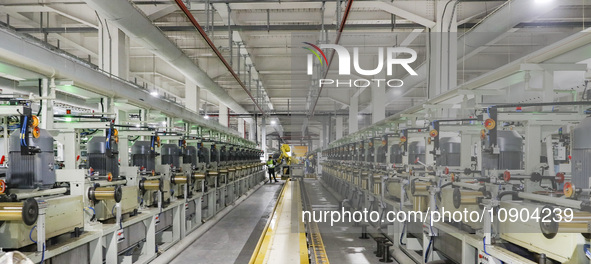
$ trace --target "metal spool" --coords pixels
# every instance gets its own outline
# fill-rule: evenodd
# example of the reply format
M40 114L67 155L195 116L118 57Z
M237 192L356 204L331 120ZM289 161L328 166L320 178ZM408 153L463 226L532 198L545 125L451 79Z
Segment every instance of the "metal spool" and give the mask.
M193 178L196 180L204 180L206 176L204 173L194 172L193 174Z
M189 182L189 178L187 176L180 174L179 175L175 175L171 177L171 182L175 184L185 184Z
M29 198L23 202L14 202L0 203L0 221L23 221L27 225L32 225L36 222L38 217L39 211L38 205L36 200L32 198Z
M89 188L88 195L89 199L96 201L113 200L117 203L121 201L122 197L122 189L121 187L117 185L118 186L100 187L93 187Z
M428 182L411 181L411 194L413 194L413 195L417 192L426 192L430 186L432 184Z
M162 184L161 180L147 180L146 178L142 178L142 180L140 180L139 186L141 190L145 192L145 191L149 190L156 191L163 191L163 182Z
M461 205L474 205L478 204L478 199L483 196L483 192L473 191L461 191L459 187L458 189L456 186L453 191L453 204L456 209L459 209Z

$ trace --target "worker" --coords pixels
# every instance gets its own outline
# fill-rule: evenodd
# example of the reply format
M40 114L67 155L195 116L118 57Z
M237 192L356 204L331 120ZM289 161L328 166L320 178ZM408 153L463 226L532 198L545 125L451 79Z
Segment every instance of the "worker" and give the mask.
M269 175L269 182L271 183L274 178L275 183L276 182L278 182L276 178L275 171L275 169L276 161L272 159L272 155L269 155L269 158L267 162L267 166Z

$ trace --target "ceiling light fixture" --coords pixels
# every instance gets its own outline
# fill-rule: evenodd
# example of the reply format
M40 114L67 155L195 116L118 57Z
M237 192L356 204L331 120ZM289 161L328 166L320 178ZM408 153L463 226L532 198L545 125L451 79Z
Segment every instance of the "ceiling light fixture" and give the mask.
M156 91L152 91L150 94L155 97L157 97L158 96L158 92Z

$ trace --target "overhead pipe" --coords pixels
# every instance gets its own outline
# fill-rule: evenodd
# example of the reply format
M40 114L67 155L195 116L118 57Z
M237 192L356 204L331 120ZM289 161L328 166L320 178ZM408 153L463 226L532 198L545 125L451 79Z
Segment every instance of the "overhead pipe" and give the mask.
M106 19L116 25L128 35L150 50L159 57L167 62L193 82L200 87L205 89L212 93L220 102L239 114L249 113L221 87L216 83L198 66L175 44L161 31L139 10L129 1L125 1L113 0L109 1L101 0L84 0L87 4L98 12Z
M0 27L0 37L2 41L0 47L0 60L8 64L37 73L44 76L55 78L72 80L77 87L104 96L127 99L128 103L137 107L157 110L164 114L176 117L191 123L233 135L237 135L236 130L231 130L216 123L209 122L181 105L165 99L153 96L144 89L128 81L106 74L87 62L75 57L56 51L38 39L21 35L7 28ZM74 101L70 97L63 99L70 104ZM56 98L60 99L59 92Z
M348 0L344 15L342 19L339 27L337 36L335 40L335 45L339 44L342 33L346 24L347 19L351 9L353 2L353 0ZM324 85L321 85L317 96L310 113L310 117L313 117L314 115L315 108L319 100ZM327 65L326 71L325 71L323 79L326 79L336 51L333 49L331 54L330 59Z
M179 7L199 32L204 39L220 60L251 99L255 105L261 113L265 114L265 111L261 108L257 102L240 78L232 68L232 67L226 60L222 55L210 38L209 38L207 34L194 17L185 5L182 0L175 0L175 1Z

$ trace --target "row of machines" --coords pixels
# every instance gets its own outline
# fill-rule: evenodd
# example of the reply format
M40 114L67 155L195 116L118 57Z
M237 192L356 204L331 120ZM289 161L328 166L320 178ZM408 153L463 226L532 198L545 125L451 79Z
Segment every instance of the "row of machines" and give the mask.
M343 196L343 206L356 210L366 209L380 213L380 221L368 223L388 237L398 250L403 251L417 263L589 263L591 256L589 249L591 228L590 172L591 168L591 118L586 115L589 102L548 103L495 105L482 108L473 116L450 119L434 118L393 121L393 128L382 134L373 134L333 146L323 151L322 178L327 184ZM387 222L385 216L387 212L424 212L428 217L421 220L408 220L401 223ZM440 219L431 219L431 211L444 212L451 212ZM470 251L462 244L473 241ZM466 217L454 217L454 213L459 213ZM471 212L478 212L474 217L469 217Z
M55 123L52 130L41 129L38 118L31 113L30 102L16 101L1 106L6 120L11 116L17 116L18 121L12 125L6 124L3 128L9 140L2 140L3 144L8 144L8 154L2 156L0 167L0 246L4 251L17 250L24 252L45 252L48 248L67 243L89 231L95 231L114 226L119 227L121 236L117 245L119 256L132 256L135 260L147 249L141 249L146 238L143 224L125 225L125 221L133 221L134 217L154 210L159 211L156 232L162 232L172 227L173 210L163 210L172 202L185 201L185 219L196 227L233 202L256 184L264 179L264 172L261 160L262 152L254 148L191 136L186 133L171 133L159 132L155 129L138 129L116 125L113 119L102 117L89 121ZM82 247L54 258L57 263L81 254L87 254L88 249ZM56 162L56 153L64 153L64 162Z

